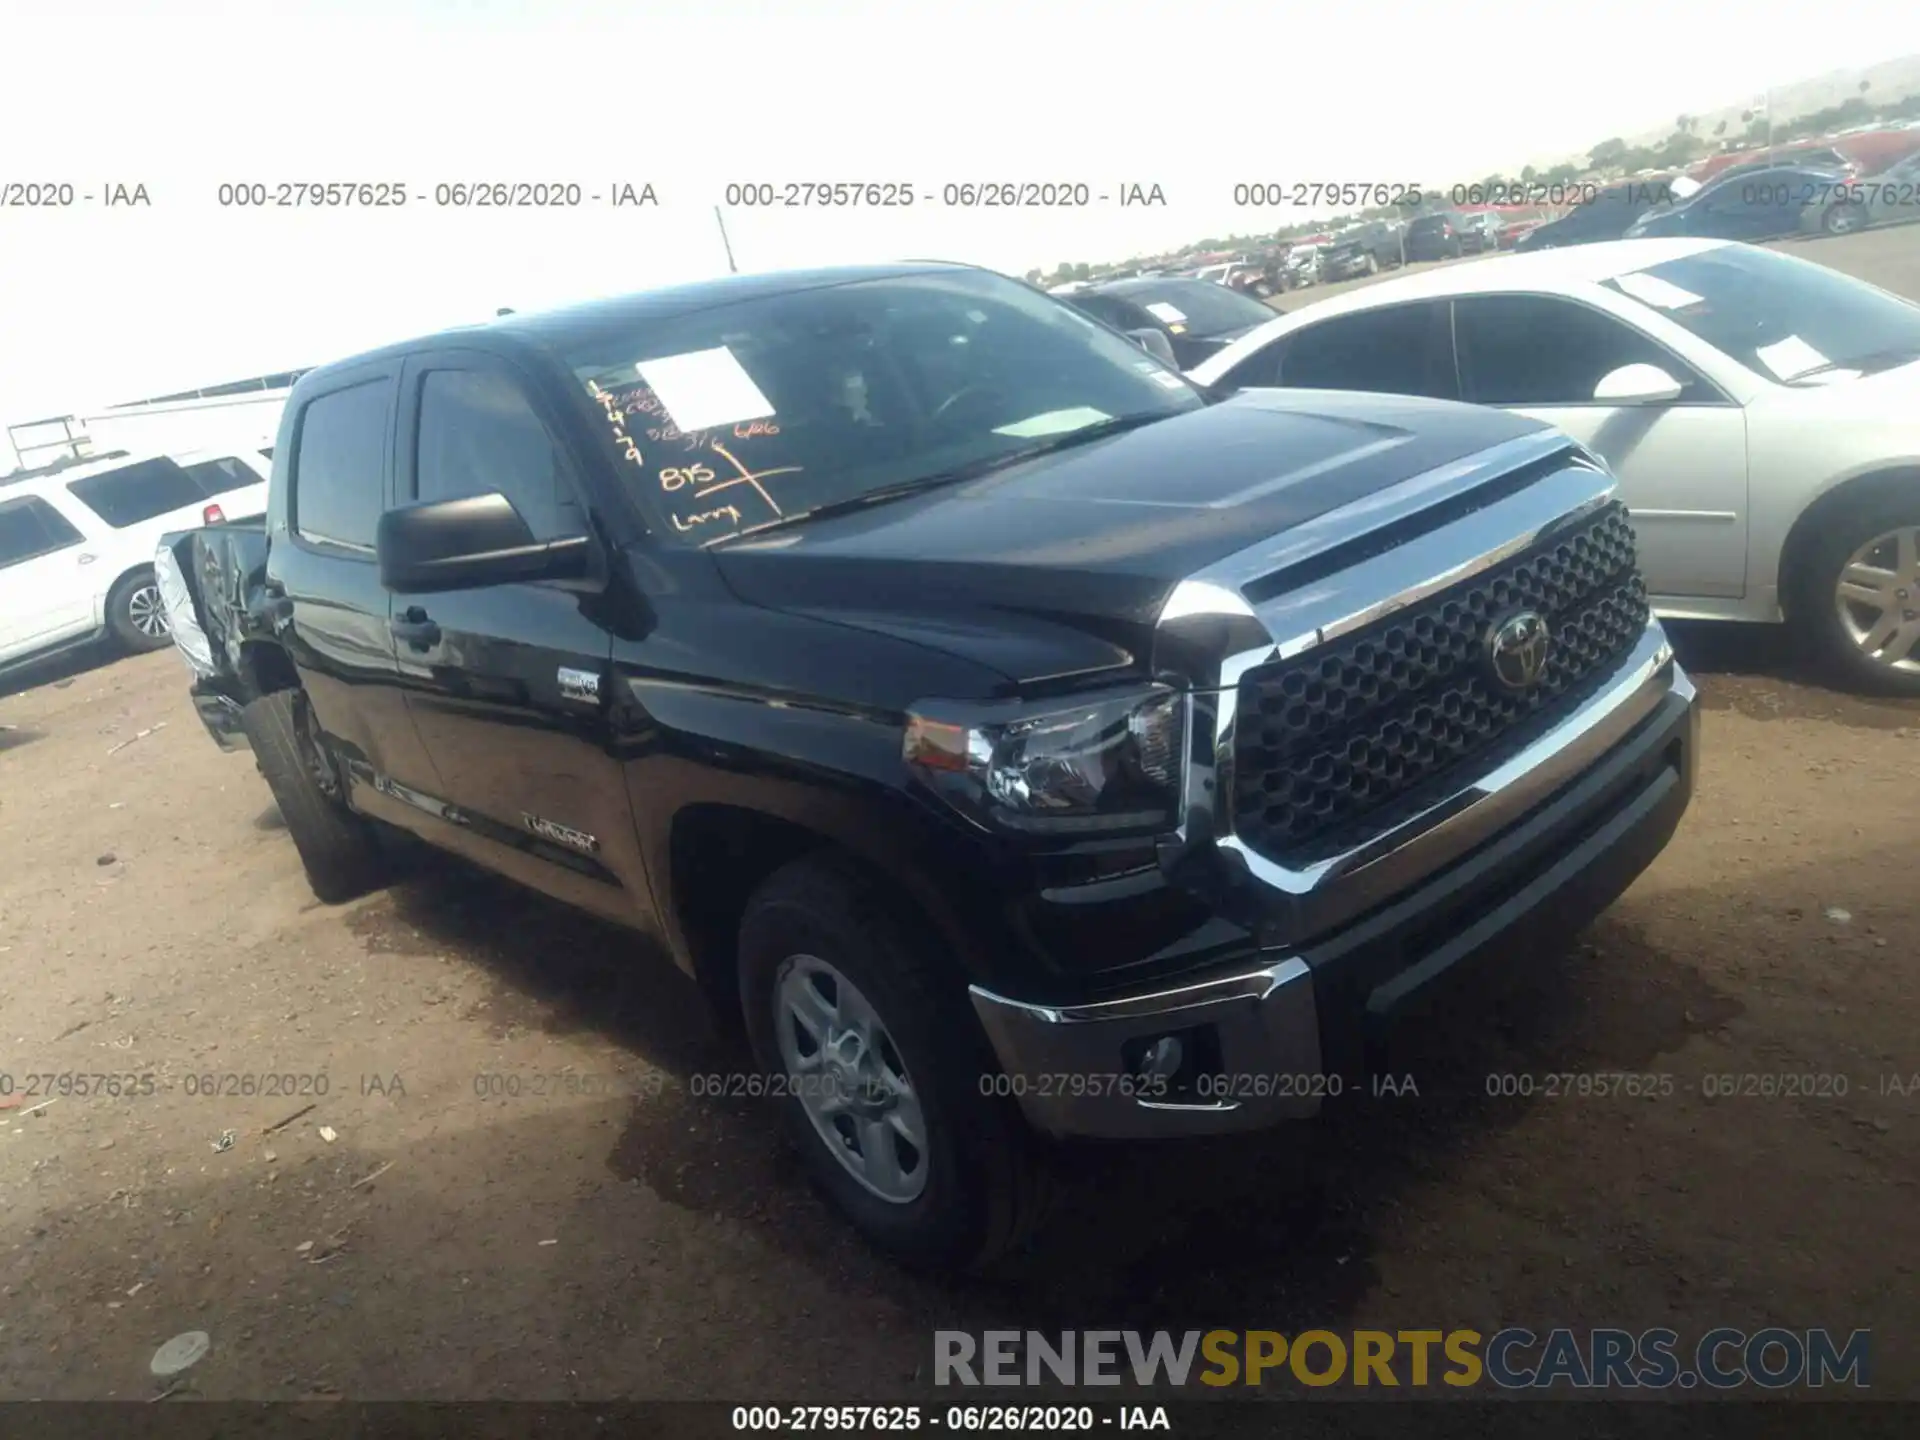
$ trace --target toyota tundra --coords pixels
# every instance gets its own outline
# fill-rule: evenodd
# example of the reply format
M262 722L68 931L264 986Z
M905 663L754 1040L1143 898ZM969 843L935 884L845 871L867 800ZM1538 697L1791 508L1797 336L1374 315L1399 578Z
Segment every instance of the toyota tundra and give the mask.
M309 371L292 390L274 452L265 527L217 526L164 541L156 565L199 711L223 745L251 748L320 899L338 903L380 884L392 826L649 937L736 1022L817 1183L875 1244L909 1261L968 1265L1007 1249L1040 1215L1049 1138L1152 1140L1307 1118L1336 1086L1244 1084L1264 1076L1361 1078L1396 1025L1485 958L1532 965L1611 902L1660 853L1690 800L1697 751L1694 691L1647 606L1630 525L1604 464L1560 432L1516 415L1439 401L1333 392L1203 391L1110 329L1024 284L964 265L915 264L722 279L438 334Z

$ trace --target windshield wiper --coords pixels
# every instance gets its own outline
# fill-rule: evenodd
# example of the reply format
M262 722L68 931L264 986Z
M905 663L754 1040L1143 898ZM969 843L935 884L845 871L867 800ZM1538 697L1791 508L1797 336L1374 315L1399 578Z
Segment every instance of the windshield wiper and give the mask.
M849 513L939 488L980 478L1030 460L1148 425L1177 412L1136 414L1114 417L1035 441L1031 444L914 479L880 487L733 531L707 542L703 549L816 519Z
M1830 360L1792 375L1783 383L1792 384L1808 378L1843 370L1860 370L1863 374L1885 369L1920 358L1920 345L1909 345L1891 347L1844 359Z

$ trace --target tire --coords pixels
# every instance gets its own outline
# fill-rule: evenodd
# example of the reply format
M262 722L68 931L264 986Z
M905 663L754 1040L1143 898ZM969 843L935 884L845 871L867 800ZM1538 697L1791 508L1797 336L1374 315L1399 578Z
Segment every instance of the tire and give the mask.
M371 822L349 810L341 798L337 771L309 736L305 693L296 689L273 692L244 706L241 723L300 857L314 893L323 903L339 904L379 887L385 877L385 857Z
M1831 206L1822 215L1822 230L1828 235L1842 235L1854 233L1866 226L1867 216L1863 208L1855 204L1844 203Z
M1834 514L1788 576L1788 616L1810 657L1840 684L1875 693L1920 697L1920 564L1912 560L1920 545L1920 494L1867 496ZM1876 642L1876 628L1892 631L1888 641ZM1840 591L1844 582L1853 598L1843 605ZM1899 536L1907 536L1904 562Z
M115 640L125 649L135 654L162 649L171 642L170 627L155 575L151 568L141 568L120 578L109 593L105 608L106 623Z
M981 1078L999 1070L971 1011L964 983L925 928L891 904L880 886L851 865L829 858L804 858L769 876L747 904L738 938L740 991L747 1032L757 1066L779 1083L785 1122L813 1182L874 1246L910 1267L939 1270L978 1270L1025 1240L1043 1218L1051 1192L1049 1165L1012 1100L982 1094ZM823 1051L817 1026L847 1045L843 1019L874 1041L861 1060L862 1096L887 1095L885 1117L864 1129L852 1113L816 1120L813 1108L833 1067L806 1068L806 1050ZM896 1194L884 1196L855 1174L866 1167L859 1150L842 1138L835 1149L826 1136L842 1125L865 1147L882 1144L892 1156ZM810 1008L831 993L835 1019L815 1009L812 1027L792 1019L791 999L803 993ZM904 1074L907 1090L888 1090L886 1079ZM902 1137L917 1130L921 1145L902 1144ZM861 1027L861 1005L878 1023Z

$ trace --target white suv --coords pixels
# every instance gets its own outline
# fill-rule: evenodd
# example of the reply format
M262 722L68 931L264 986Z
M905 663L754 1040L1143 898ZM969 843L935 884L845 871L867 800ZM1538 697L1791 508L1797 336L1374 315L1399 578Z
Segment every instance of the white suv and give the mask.
M152 570L156 541L167 531L264 515L268 465L259 452L204 451L93 461L11 482L0 479L0 668L8 667L110 635L130 651L153 650L169 642L168 624Z

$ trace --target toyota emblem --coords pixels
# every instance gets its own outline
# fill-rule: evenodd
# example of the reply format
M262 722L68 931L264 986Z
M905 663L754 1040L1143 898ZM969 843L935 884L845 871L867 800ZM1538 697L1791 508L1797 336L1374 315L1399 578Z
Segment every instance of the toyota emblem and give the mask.
M1537 685L1545 675L1551 640L1547 621L1536 612L1525 610L1509 615L1491 627L1486 642L1486 657L1490 671L1499 684L1513 691L1524 691Z

